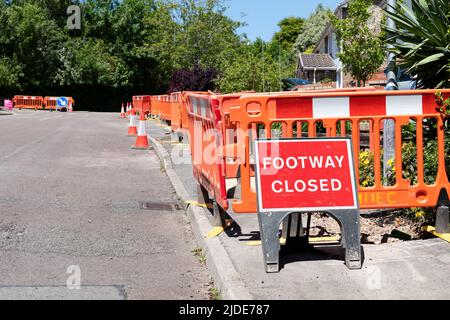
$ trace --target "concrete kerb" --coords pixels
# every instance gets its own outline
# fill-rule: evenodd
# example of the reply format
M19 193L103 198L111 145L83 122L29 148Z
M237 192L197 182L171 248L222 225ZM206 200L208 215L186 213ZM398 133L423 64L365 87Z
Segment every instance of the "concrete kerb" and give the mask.
M201 207L187 205L186 212L191 222L194 235L198 244L202 249L206 257L206 263L219 290L224 300L253 300L253 297L245 286L232 261L218 237L212 238L205 238L205 235L213 228ZM191 200L182 182L173 168L169 153L164 148L157 140L148 135L149 140L161 161L172 184L176 192L183 202Z

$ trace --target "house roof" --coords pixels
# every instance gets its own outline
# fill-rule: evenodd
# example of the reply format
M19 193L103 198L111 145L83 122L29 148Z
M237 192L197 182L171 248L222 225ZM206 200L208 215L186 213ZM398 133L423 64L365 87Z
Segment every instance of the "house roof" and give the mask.
M319 69L326 70L336 70L337 68L334 61L330 55L328 54L318 54L320 53L312 54L302 54L304 53L300 54L300 68L307 70Z

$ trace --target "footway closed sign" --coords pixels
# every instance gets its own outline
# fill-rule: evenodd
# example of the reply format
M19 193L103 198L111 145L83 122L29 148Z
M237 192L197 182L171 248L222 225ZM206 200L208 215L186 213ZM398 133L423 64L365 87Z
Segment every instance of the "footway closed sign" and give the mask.
M258 207L260 212L289 211L312 211L346 209L358 209L358 204L351 144L351 140L344 138L315 138L307 139L255 140L256 182L258 197Z

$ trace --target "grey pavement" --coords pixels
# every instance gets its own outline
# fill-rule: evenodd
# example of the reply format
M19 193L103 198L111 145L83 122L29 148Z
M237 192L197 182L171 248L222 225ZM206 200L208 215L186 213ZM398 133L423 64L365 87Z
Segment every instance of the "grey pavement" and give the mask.
M0 117L0 299L208 299L210 277L207 269L192 252L197 246L188 220L183 211L178 210L178 199L170 182L153 150L131 150L136 138L127 137L127 121L120 119L118 114L78 112L68 113L22 111L10 116ZM164 205L162 209L144 210L140 208L141 201ZM77 274L79 269L80 288L67 287Z
M259 240L259 229L256 215L252 214L237 215L230 212L236 223L231 229L217 237L216 251L227 255L235 272L238 276L238 280L224 287L228 290L242 293L242 297L246 298L250 295L254 299L431 299L450 299L450 244L440 239L434 239L392 243L377 245L367 244L363 245L364 262L361 270L348 270L344 263L344 251L338 246L316 247L314 251L299 252L295 250L281 253L280 258L281 269L279 273L266 274L264 270L262 251L260 246L250 245L250 240ZM196 200L196 183L192 174L189 145L170 143L169 127L163 126L156 120L147 121L147 132L171 157L171 165L189 198ZM216 282L222 286L229 269L221 267L220 260L212 251L210 256L215 264L209 269L217 269L214 275ZM201 213L191 214L192 218L208 222L205 218L209 213L200 207ZM206 249L212 239L205 239L206 231L202 230L204 234L196 237ZM240 286L239 290L234 290L233 286ZM239 298L235 293L234 297Z

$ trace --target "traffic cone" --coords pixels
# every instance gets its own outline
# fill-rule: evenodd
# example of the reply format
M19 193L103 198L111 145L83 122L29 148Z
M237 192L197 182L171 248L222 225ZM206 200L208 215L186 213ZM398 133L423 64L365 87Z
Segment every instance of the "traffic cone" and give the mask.
M133 149L150 149L150 148L146 131L145 116L143 112L140 113L139 126L136 143L132 148Z
M122 103L121 111L120 118L126 118L126 116L124 108L124 104Z
M134 109L132 109L130 113L130 119L128 132L128 136L136 136L137 134L137 118Z

